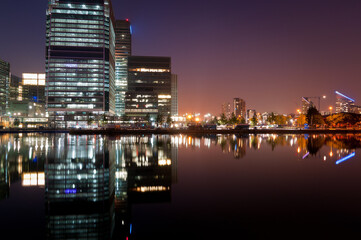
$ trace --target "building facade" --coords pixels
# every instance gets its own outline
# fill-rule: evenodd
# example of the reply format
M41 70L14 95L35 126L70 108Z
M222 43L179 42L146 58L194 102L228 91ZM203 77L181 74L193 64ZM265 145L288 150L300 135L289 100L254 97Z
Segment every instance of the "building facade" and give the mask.
M346 113L350 112L354 112L355 100L337 91L335 91L336 97L336 113L340 113L344 112Z
M115 103L116 115L121 116L125 115L125 98L126 92L128 88L128 58L131 54L131 42L132 34L130 22L127 20L116 20L115 29L115 90Z
M10 73L10 64L0 59L0 116L4 116L6 113L8 107L9 95L9 87L11 74Z
M178 116L178 75L174 74L172 74L171 79L171 115L174 116Z
M233 109L234 114L237 118L241 118L246 119L246 104L244 100L239 98L234 98L233 101Z
M22 76L22 92L21 96L23 101L33 102L43 104L45 104L45 74L43 73L23 73Z
M228 120L231 116L232 111L231 106L231 105L228 101L228 103L223 103L222 106L222 114L224 114Z
M46 103L51 123L56 127L71 127L77 125L86 125L89 116L113 115L115 111L115 44L114 21L111 0L65 0L53 0L49 2L47 13L46 54Z
M126 96L126 108L125 112L128 117L135 118L144 118L148 116L154 119L159 116L166 117L171 115L172 96L171 91L171 57L134 56L130 56L128 59L128 90Z

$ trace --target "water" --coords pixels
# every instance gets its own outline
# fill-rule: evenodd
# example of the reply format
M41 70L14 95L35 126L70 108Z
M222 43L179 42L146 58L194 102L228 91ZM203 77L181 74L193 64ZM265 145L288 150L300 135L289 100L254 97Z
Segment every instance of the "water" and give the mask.
M358 150L361 146L361 135L259 135L161 136L121 136L117 137L95 136L72 136L64 134L15 134L0 136L0 226L2 239L15 239L266 239L273 237L284 239L309 239L333 237L350 238L360 238L361 208L361 158Z

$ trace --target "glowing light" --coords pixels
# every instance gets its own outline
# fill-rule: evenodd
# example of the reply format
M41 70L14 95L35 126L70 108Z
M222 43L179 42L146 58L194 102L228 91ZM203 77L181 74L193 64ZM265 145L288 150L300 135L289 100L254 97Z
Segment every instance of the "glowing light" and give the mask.
M309 152L308 152L301 158L304 159L309 155Z
M64 192L66 194L76 194L77 192L77 190L75 189L65 189Z
M355 100L337 91L335 91L335 93L343 97L348 99L353 102L355 102Z
M355 156L355 153L356 152L352 153L347 156L343 158L338 160L337 162L336 160L336 165L337 165Z
M171 95L158 95L158 98L163 99L171 99Z

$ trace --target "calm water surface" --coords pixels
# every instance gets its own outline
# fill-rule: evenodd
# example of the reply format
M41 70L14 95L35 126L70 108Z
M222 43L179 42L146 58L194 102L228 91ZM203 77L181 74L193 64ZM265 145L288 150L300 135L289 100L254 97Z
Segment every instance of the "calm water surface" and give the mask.
M85 136L27 134L0 135L0 227L2 239L214 239L322 239L336 236L345 239L361 239L361 157L358 150L361 146L361 135L225 135L191 136L180 135L168 136L129 136L109 137L97 135Z

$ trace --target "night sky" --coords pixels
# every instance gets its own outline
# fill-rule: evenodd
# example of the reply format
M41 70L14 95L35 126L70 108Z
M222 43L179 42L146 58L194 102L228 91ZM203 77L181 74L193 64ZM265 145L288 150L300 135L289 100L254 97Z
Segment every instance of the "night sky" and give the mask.
M278 0L222 0L112 0L116 18L130 20L133 28L133 55L171 56L172 60L173 73L178 74L179 113L194 112L220 114L222 102L231 102L233 97L246 99L247 109L255 109L259 112L274 111L281 113L295 113L301 104L301 97L328 95L327 99L321 101L321 110L326 110L335 100L334 91L337 90L355 99L357 104L361 106L361 0L355 0ZM22 72L45 72L45 16L48 0L1 0L0 15L0 58L10 62L13 74L20 76Z

